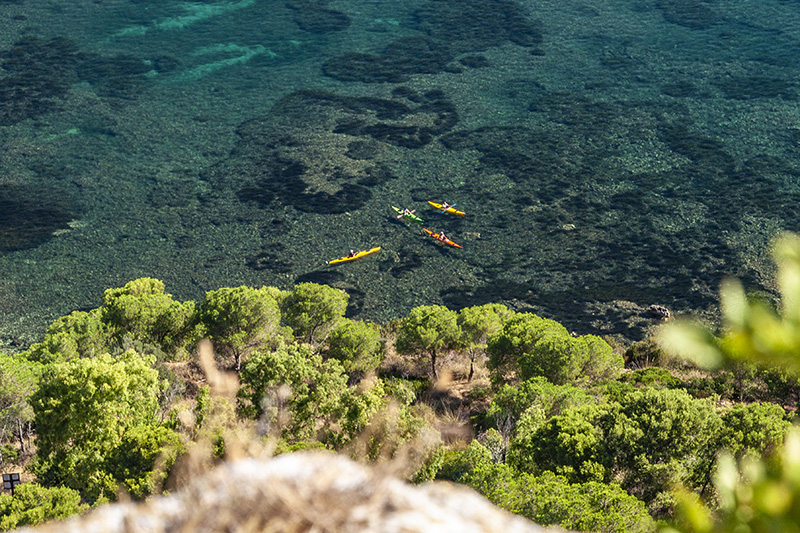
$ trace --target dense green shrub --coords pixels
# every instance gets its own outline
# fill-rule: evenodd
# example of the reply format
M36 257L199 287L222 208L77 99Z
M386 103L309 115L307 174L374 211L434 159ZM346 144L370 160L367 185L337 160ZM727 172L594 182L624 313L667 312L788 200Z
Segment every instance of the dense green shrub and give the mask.
M540 473L548 470L563 475L572 482L599 481L608 481L612 464L610 459L603 419L608 416L610 406L586 404L567 409L543 422L539 413L524 414L517 427L516 436L512 439L509 451L508 463L519 470L534 473Z
M507 430L513 429L519 419L526 413L528 428L532 429L534 425L538 427L548 419L559 414L565 409L585 403L594 403L594 399L584 389L570 385L555 385L543 377L537 377L521 382L518 386L503 385L496 393L488 409L486 418L498 429L502 427Z
M445 452L438 472L435 479L442 479L457 482L462 482L464 477L471 473L478 466L488 464L492 462L492 456L491 451L476 440L474 440L463 449L452 449Z
M612 474L629 493L649 504L660 499L659 495L680 482L696 490L705 487L710 479L718 446L722 424L713 404L707 401L694 399L682 390L644 388L628 391L616 402L604 404L580 404L542 422L541 415L525 412L521 418L509 452L509 463L520 470L537 473L549 470L565 476L572 482L610 481ZM669 510L655 509L660 512Z
M620 378L621 381L641 386L645 386L655 388L677 388L682 385L682 381L674 376L670 371L664 368L654 367L647 367L623 374Z
M59 520L86 511L89 507L81 502L80 494L76 491L65 487L58 487L46 488L34 483L23 483L15 488L13 496L6 494L0 494L0 530L7 530L25 526L34 526L49 520Z
M765 403L755 403L747 405L739 404L733 406L726 412L722 416L723 427L722 432L722 447L734 454L737 459L748 453L758 456L775 452L783 442L784 437L791 426L790 422L786 420L786 413L783 407L775 404Z
M0 445L0 464L5 465L17 461L19 457L19 452L15 446L9 443Z
M461 478L462 482L476 489L496 505L546 526L555 525L571 530L593 532L645 533L655 531L657 525L647 512L644 503L629 495L617 485L593 482L578 484L571 483L563 477L547 472L539 476L521 473L506 465L482 462Z
M648 503L655 500L659 493L665 491L678 484L683 484L694 489L702 489L708 485L714 464L721 427L721 421L712 402L695 399L682 390L644 388L628 393L608 418L606 444L615 468L620 474L622 488Z
M138 425L128 429L122 436L119 445L107 456L105 469L116 479L133 498L142 499L149 495L160 492L177 457L186 450L177 433L165 427L153 425Z

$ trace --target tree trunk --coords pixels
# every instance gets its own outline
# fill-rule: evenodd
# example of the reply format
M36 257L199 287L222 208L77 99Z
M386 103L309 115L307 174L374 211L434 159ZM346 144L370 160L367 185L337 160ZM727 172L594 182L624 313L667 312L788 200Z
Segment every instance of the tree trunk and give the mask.
M25 445L23 431L23 426L22 422L19 418L17 421L17 436L19 441L21 445L21 453L23 453L24 454L26 450Z

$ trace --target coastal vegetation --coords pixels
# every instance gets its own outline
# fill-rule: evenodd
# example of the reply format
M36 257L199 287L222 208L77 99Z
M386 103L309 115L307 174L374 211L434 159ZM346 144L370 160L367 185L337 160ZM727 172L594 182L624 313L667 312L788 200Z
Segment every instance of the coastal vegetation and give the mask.
M0 498L0 528L7 529L65 517L122 497L137 500L179 487L187 475L247 453L283 454L303 449L326 449L369 462L394 461L410 481L448 480L470 486L497 505L541 524L583 531L645 532L666 529L685 532L795 530L798 524L800 435L792 426L800 392L800 240L789 236L777 243L779 310L762 298L749 298L738 284L727 281L722 290L723 329L716 333L684 321L666 326L658 337L630 346L613 345L597 335L576 335L554 320L494 304L454 309L433 305L416 307L406 316L384 325L347 319L348 293L325 285L302 283L287 291L271 287L230 287L209 291L200 302L175 300L158 279L142 278L105 292L100 308L77 311L53 321L40 342L17 354L0 354L0 458L4 472L21 471L24 483Z

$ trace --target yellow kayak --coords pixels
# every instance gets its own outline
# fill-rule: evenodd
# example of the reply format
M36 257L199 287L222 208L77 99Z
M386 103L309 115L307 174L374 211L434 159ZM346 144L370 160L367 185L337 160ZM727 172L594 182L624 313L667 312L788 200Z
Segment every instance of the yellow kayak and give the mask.
M327 262L328 265L331 265L356 260L380 251L381 247L374 247L373 249L360 251L351 256L347 256Z
M440 210L443 213L455 215L464 217L465 213L456 209L452 205L443 210L443 204L430 201L427 202L436 209Z

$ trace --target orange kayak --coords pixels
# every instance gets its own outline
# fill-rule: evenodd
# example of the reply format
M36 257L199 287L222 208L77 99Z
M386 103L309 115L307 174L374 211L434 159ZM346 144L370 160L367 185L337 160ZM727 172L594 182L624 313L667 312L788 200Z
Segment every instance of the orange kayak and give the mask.
M423 231L433 238L442 243L453 247L460 248L464 247L454 242L445 236L443 239L441 233L435 233L423 227Z

